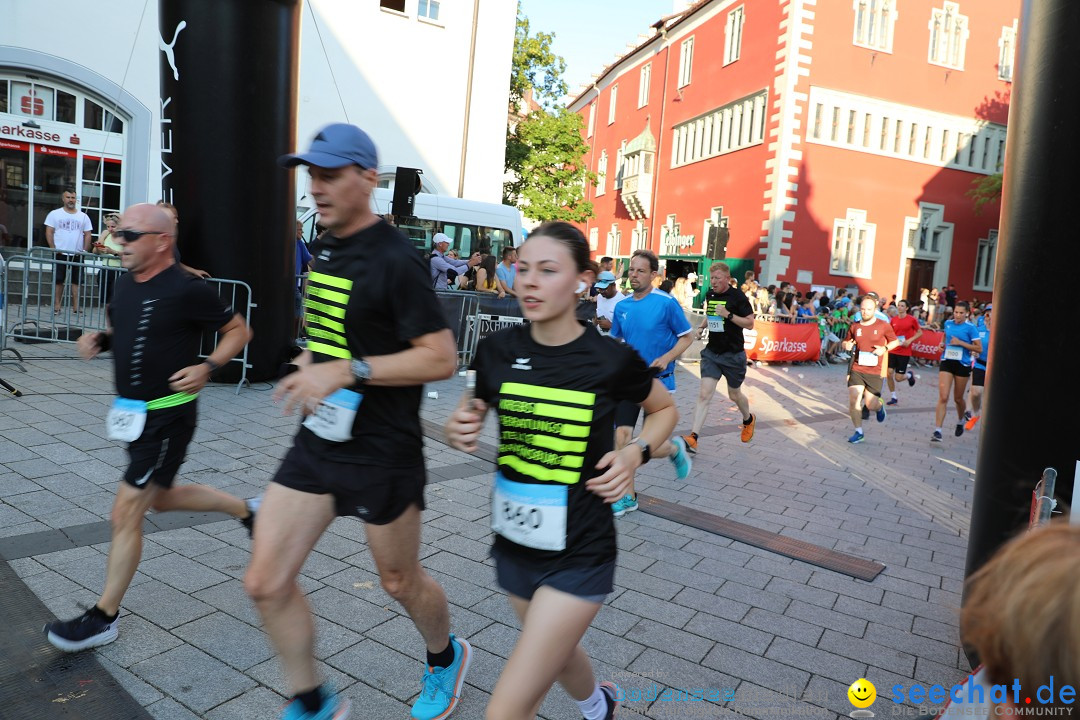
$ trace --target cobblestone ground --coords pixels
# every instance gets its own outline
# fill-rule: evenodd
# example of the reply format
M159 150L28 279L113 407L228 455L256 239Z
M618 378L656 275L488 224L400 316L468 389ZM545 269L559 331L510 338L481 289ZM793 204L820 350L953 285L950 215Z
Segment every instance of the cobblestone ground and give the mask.
M913 711L890 702L888 689L897 684L957 682L969 671L956 632L978 437L973 433L930 445L937 371L924 369L916 387L900 389L901 402L884 423L866 422L867 442L851 447L842 368L809 366L751 368L745 387L760 422L750 445L739 442L739 417L720 386L690 478L677 482L670 464L655 460L638 473L638 489L644 493L886 565L885 571L869 584L637 511L618 521L620 554L616 589L584 639L602 677L614 679L633 698L619 718L831 717L851 712L846 686L863 676L878 686L877 716ZM107 519L126 452L104 437L103 417L112 395L110 360L79 361L71 344L21 345L28 373L0 365L0 376L21 388L24 398L0 397L0 552L29 587L59 618L75 615L100 592L108 544ZM236 521L193 517L147 535L142 565L124 602L118 642L96 651L102 663L155 718L269 718L283 703L284 680L240 581L249 558L249 539ZM319 667L366 718L405 718L419 686L423 645L406 615L380 588L359 521L339 518L317 547L300 578L317 619ZM421 562L447 589L455 632L470 639L477 653L456 719L479 718L516 636L517 622L494 582L488 524L489 464L427 439L429 484ZM199 428L180 477L248 497L261 492L287 448L296 423L273 406L265 382L235 394L231 386L213 386L203 393ZM422 416L440 425L461 392L462 377L428 387ZM697 392L697 366L690 364L677 371L680 432L688 430ZM556 687L541 708L544 719L579 718L575 705ZM715 690L714 701L662 696L665 688Z

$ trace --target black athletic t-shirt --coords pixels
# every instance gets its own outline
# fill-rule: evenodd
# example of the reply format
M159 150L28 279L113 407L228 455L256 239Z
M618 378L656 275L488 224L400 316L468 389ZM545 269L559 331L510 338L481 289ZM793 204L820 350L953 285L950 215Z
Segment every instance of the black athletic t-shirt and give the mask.
M585 481L603 473L594 466L614 445L613 434L615 407L620 401L643 402L650 392L654 376L634 349L587 328L580 337L563 346L545 346L533 341L527 324L502 330L480 342L472 366L477 372L476 396L498 412L500 441L496 471L511 482L567 489L566 538L565 550L542 550L518 544L496 533L495 549L525 559L542 570L593 566L613 560L617 552L612 511L602 498L586 488Z
M388 355L410 349L412 339L448 328L445 317L432 288L429 269L406 236L381 218L374 224L347 238L336 238L329 231L311 245L314 266L309 276L305 302L309 348L315 362ZM392 387L358 385L348 388L363 395L352 429L352 439L341 443L324 440L302 426L296 439L314 452L331 460L391 467L413 466L422 463L422 440L419 413L423 385Z
M717 316L717 307L722 305L736 317L743 317L753 315L752 308L745 294L737 288L731 288L722 293L718 293L710 289L705 296L705 304L707 316ZM729 320L723 320L723 332L716 332L710 329L707 348L715 353L740 352L744 351L743 329L735 323Z
M174 394L169 387L169 377L182 368L196 364L200 340L204 331L217 331L231 320L234 313L218 295L215 289L199 279L181 270L174 264L145 282L136 282L132 273L122 274L116 281L114 293L108 312L113 334L112 343L116 387L120 396L136 400L151 401Z

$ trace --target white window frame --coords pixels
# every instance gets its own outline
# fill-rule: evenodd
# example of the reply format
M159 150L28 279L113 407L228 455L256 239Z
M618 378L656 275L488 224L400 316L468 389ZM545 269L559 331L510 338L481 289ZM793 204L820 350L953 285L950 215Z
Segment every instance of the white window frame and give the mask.
M596 196L601 196L605 194L606 190L606 182L608 170L608 158L606 149L601 151L600 157L598 161L597 172Z
M651 84L651 62L641 66L639 78L639 84L638 109L644 107L648 104Z
M950 0L945 0L942 7L932 9L928 26L929 32L928 63L952 69L963 70L967 41L970 34L968 16L960 14L959 4Z
M692 67L694 44L694 36L691 36L682 41L680 48L680 53L678 83L678 88L682 88L690 84L692 77Z
M724 67L738 60L741 54L741 48L745 18L745 6L740 6L728 12L725 33Z
M595 252L598 246L598 233L599 229L596 227L590 227L589 232L588 239L590 250Z
M608 125L614 124L616 116L618 84L614 84L611 89L609 96L609 102Z
M709 230L713 227L729 228L729 217L724 215L724 210L723 205L711 208L709 216L703 221L702 236L702 242L707 244L709 235Z
M867 211L848 207L845 218L835 218L830 239L830 274L834 275L869 279L872 274L874 245L876 233L876 224L867 222Z
M622 140L616 156L615 181L614 189L618 190L622 188L625 171L626 152L627 140Z
M425 0L418 0L417 7L417 18L418 20L438 25L442 24L439 16L441 0L427 0L428 14L421 14L420 6L420 2L424 2ZM430 15L433 8L434 10L434 16Z
M900 0L853 0L854 20L853 45L891 54L893 50L894 31L897 18L896 4Z
M979 238L975 261L975 275L973 285L973 290L989 292L993 290L994 278L996 270L996 256L999 231L991 228L988 232L988 238Z
M999 51L998 70L998 79L1012 83L1015 69L1016 44L1018 27L1018 21L1014 20L1013 26L1003 26L1001 36L998 42Z
M672 134L671 168L675 168L764 143L766 124L767 90L763 90L676 125Z
M632 242L631 253L637 250L643 250L648 249L648 229L644 226L644 221L639 219L636 223L635 227L632 231Z
M618 250L621 244L621 231L617 223L612 223L611 228L607 234L606 241L606 251L604 255L614 257L618 255Z
M591 137L594 135L595 127L596 109L599 102L595 101L589 105L588 128L587 137Z

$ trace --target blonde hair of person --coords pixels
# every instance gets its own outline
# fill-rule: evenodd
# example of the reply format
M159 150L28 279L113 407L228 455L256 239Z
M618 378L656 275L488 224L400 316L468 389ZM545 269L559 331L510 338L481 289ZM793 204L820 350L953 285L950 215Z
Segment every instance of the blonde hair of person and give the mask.
M1011 540L968 580L967 595L960 621L961 640L977 652L991 684L1011 685L1018 678L1025 693L1031 693L1054 677L1054 698L1047 705L1058 707L1072 707L1060 702L1059 688L1065 684L1076 685L1080 675L1080 527L1063 523L1052 523Z

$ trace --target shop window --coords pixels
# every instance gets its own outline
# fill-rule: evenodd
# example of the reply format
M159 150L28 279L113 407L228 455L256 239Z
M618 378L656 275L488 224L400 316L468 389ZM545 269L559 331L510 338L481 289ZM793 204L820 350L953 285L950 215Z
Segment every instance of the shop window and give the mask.
M983 291L992 291L996 262L996 250L998 235L998 230L990 230L986 239L979 239L976 257L976 266L974 284L973 289Z
M681 43L680 50L679 72L678 79L678 87L681 88L691 83L693 54L694 46L694 37L689 37Z
M964 60L968 35L968 17L960 14L959 3L946 1L942 8L933 9L929 26L930 32L929 61L933 64L963 70Z
M872 265L873 247L876 225L865 222L868 214L864 211L849 208L845 217L834 220L831 270L833 274L861 277L869 277Z
M728 13L725 37L725 46L724 65L729 64L739 59L741 52L741 44L743 33L743 28L745 16L744 7L738 7Z
M418 17L422 18L426 18L433 21L439 21L440 2L437 0L418 0Z
M854 7L855 13L854 44L860 46L891 53L893 42L893 33L896 21L895 0L855 0Z
M998 43L999 47L998 77L1002 80L1012 83L1015 58L1015 52L1017 29L1018 22L1014 20L1013 26L1003 26L1001 36Z
M9 84L7 80L0 80L0 113L5 113L9 112L8 98Z

